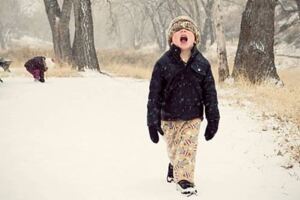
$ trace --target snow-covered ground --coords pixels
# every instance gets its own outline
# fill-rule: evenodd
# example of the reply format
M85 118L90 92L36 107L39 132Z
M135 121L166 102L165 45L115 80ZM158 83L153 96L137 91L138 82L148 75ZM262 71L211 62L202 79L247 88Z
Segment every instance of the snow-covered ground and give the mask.
M165 143L162 139L157 145L150 142L146 125L146 108L148 87L149 81L106 77L98 75L78 78L48 78L44 84L37 83L26 77L15 77L5 78L5 83L0 85L0 200L132 200L165 200L186 199L175 190L175 185L166 183L165 179L168 162ZM203 121L200 134L196 170L196 184L200 195L188 199L219 200L224 199L237 200L300 200L300 180L290 175L292 170L298 173L300 168L287 170L281 167L281 157L274 155L274 139L268 131L262 132L262 123L252 118L247 112L231 106L220 98L221 123L217 136L210 142L205 141L203 135L206 125Z

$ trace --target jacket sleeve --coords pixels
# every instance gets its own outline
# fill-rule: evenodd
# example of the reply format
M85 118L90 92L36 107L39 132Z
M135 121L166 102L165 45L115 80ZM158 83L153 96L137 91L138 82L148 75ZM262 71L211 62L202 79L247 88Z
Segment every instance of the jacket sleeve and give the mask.
M160 64L156 63L153 70L149 88L149 92L147 108L147 125L149 126L153 126L160 125L161 115L162 95L163 87L163 83L162 68Z
M204 88L203 86L204 92L204 102L206 119L209 121L219 121L220 117L218 106L218 102L217 95L214 78L212 73L210 64L208 62L208 68L206 72L206 75L204 79Z
M38 58L37 62L40 68L43 72L46 71L45 60L46 58L41 56L41 57Z

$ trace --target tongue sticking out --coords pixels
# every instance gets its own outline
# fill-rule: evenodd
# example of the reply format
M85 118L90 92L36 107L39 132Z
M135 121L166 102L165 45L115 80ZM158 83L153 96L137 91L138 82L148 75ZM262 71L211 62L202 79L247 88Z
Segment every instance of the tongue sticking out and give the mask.
M185 43L189 40L188 39L186 36L181 36L180 38L180 42Z

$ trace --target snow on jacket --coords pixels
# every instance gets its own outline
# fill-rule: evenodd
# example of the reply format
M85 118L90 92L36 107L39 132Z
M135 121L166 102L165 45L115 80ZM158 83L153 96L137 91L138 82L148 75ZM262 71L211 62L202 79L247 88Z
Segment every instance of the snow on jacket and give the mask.
M203 119L203 112L205 107L205 115L208 121L219 121L220 115L219 115L217 95L214 79L212 73L210 64L198 50L196 47L193 47L191 56L187 63L183 62L180 57L180 48L174 45L172 45L168 51L157 61L154 67L150 84L148 102L147 106L148 110L147 117L147 125L151 126L160 124L160 120L164 120L168 121L172 120L188 120L196 118L200 118Z

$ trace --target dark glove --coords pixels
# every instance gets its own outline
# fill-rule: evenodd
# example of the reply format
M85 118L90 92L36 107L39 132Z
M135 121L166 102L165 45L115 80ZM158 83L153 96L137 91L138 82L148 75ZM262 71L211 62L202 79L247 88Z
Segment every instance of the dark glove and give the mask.
M219 121L220 120L211 120L213 121L208 121L208 122L205 133L205 138L207 141L212 139L215 135L218 129Z
M158 143L159 139L158 131L163 137L164 133L163 130L162 130L160 125L156 125L154 126L150 126L148 127L150 135L150 137L153 143Z

